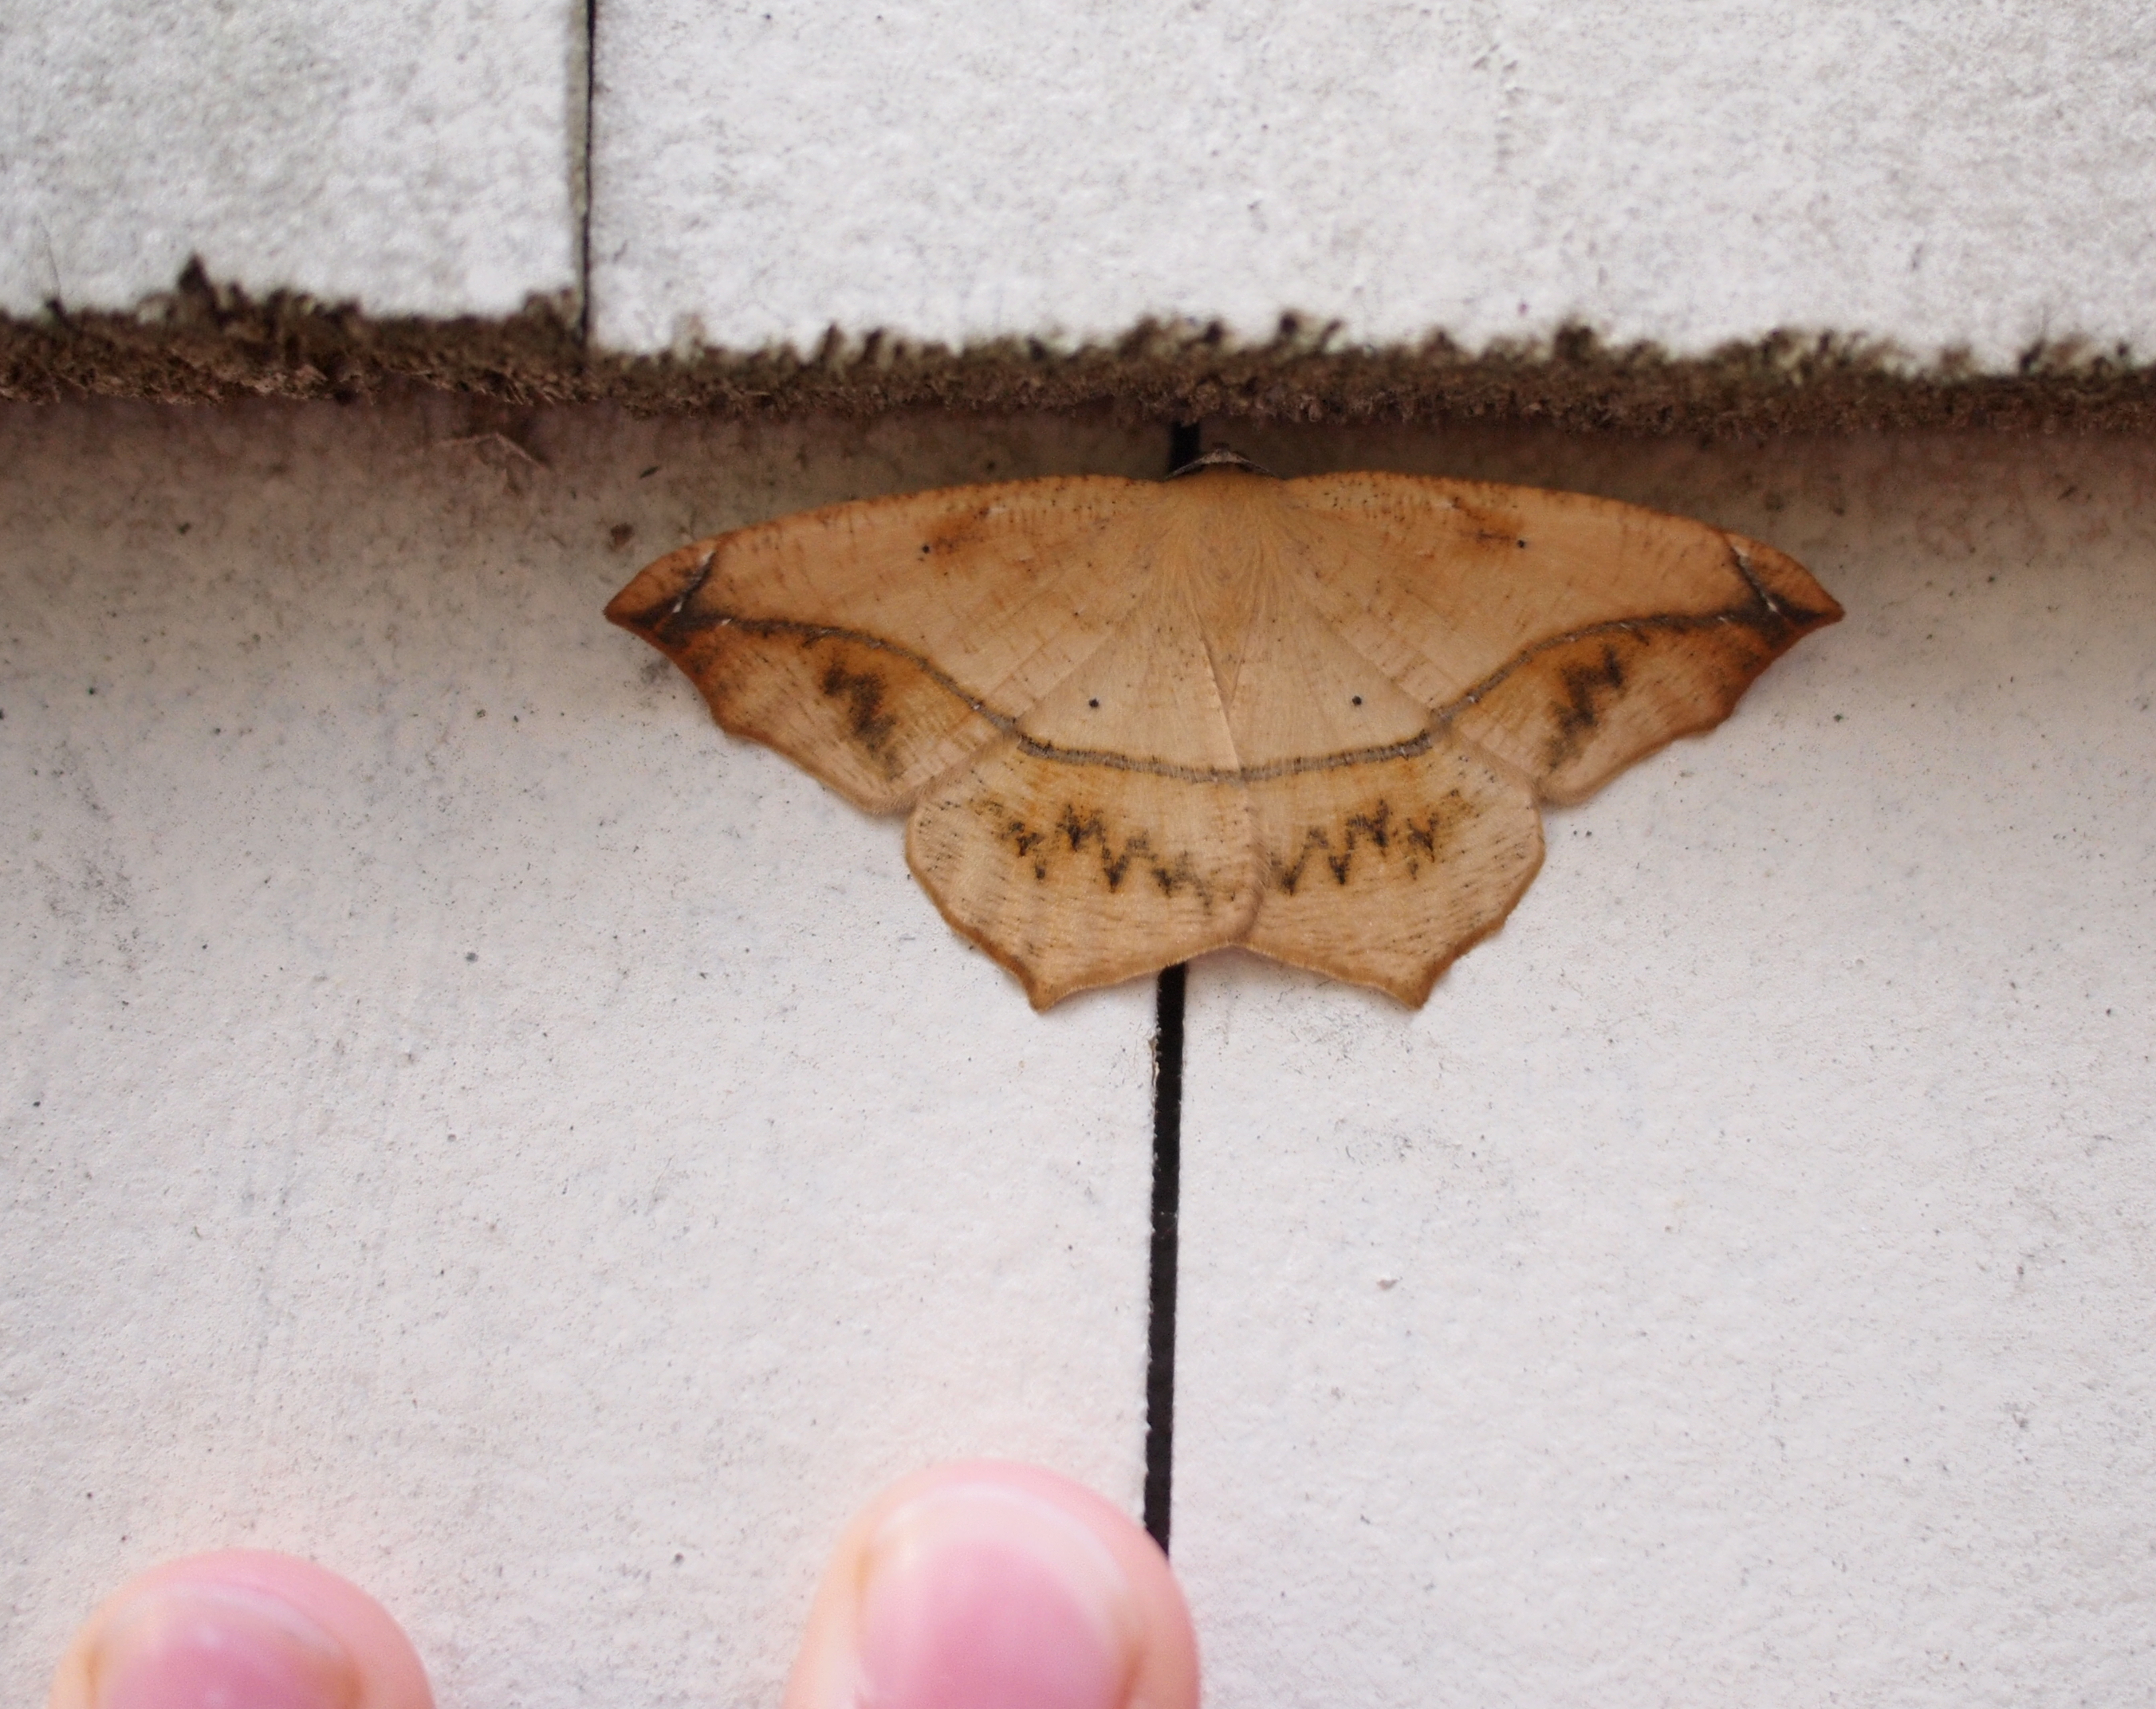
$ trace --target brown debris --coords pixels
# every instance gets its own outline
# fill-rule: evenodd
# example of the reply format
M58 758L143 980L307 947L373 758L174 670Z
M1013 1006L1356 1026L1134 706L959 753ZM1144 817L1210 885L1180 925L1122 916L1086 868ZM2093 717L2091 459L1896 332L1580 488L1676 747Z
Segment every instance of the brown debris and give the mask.
M506 320L379 319L285 292L259 299L208 279L198 264L167 293L131 313L75 313L57 307L28 320L0 316L0 401L45 402L87 395L198 403L260 396L357 402L418 385L520 405L608 402L640 413L683 412L728 417L825 416L859 418L921 409L998 414L1106 409L1128 420L1445 421L1710 436L1957 427L1993 429L2145 431L2156 427L2156 371L2130 356L2065 343L2032 348L2013 374L1985 373L1953 359L1918 370L1864 338L1779 333L1699 358L1673 358L1649 345L1614 348L1577 327L1543 345L1466 352L1440 335L1412 348L1332 349L1330 330L1286 317L1270 342L1237 345L1213 327L1144 324L1116 340L1067 353L1016 339L953 350L872 333L857 341L833 332L816 352L627 356L588 349L570 299L536 299Z

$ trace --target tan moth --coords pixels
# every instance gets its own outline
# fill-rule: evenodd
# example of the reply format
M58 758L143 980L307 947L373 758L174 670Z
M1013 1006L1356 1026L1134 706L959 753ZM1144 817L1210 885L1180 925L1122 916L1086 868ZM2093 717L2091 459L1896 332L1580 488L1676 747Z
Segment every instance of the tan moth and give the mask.
M908 863L952 926L1017 975L1036 1006L1234 944L1420 1004L1447 964L1503 922L1542 861L1539 801L1573 802L1668 740L1717 724L1767 663L1842 611L1802 566L1776 550L1699 523L1581 494L1398 474L1349 473L1280 480L1219 452L1166 482L1070 476L838 504L697 542L652 563L612 601L606 615L663 650L696 683L724 729L771 745L870 813L908 812Z

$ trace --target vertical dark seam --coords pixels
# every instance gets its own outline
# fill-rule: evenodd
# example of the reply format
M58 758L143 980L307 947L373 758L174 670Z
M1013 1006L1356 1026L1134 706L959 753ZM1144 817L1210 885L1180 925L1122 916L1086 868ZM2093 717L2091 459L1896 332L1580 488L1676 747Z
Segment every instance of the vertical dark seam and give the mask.
M1194 462L1203 454L1202 426L1196 422L1176 423L1172 429L1168 473L1173 473Z
M586 49L583 151L583 202L579 231L578 336L580 343L588 347L591 335L592 310L592 225L595 198L593 175L596 116L596 48L598 0L583 0Z
M1180 1133L1186 968L1179 964L1161 971L1157 985L1157 1031L1154 1044L1153 1173L1152 1190L1144 1527L1165 1552L1169 1547L1172 1499L1176 1318L1178 1253Z
M1179 1230L1180 1144L1183 1084L1186 968L1180 964L1162 970L1157 983L1147 1353L1146 1447L1143 1515L1145 1528L1165 1553L1169 1548L1173 1460L1174 1384ZM1171 436L1169 471L1182 468L1200 455L1200 427L1190 423L1175 425Z

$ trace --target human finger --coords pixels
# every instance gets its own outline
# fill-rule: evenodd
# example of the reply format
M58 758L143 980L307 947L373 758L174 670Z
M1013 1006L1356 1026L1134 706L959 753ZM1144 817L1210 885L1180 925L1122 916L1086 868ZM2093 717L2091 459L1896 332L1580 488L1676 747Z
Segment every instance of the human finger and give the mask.
M818 1593L783 1705L791 1709L1197 1709L1199 1656L1186 1606L1162 1552L1124 1513L1089 1490L1039 1467L977 1461L939 1467L901 1481L873 1501L844 1533Z
M249 1709L432 1709L432 1695L423 1666L401 1628L371 1597L325 1568L293 1557L259 1551L224 1551L164 1563L124 1584L80 1628L56 1671L47 1709L212 1709L237 1704Z

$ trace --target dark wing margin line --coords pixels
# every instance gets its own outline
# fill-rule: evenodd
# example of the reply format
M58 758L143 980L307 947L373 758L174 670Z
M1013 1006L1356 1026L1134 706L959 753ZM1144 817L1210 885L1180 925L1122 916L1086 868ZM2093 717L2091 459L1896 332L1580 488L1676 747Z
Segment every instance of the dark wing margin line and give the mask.
M841 626L775 618L752 618L724 612L689 614L684 607L703 579L660 607L638 615L655 637L675 645L706 629L733 628L756 637L792 637L808 643L833 638L905 660L1000 732L1014 736L1021 750L1034 757L1060 763L1158 775L1194 784L1250 785L1290 776L1419 756L1430 750L1443 731L1458 717L1543 653L1580 642L1615 634L1699 632L1746 622L1774 642L1823 614L1792 609L1766 590L1740 550L1732 544L1731 561L1753 597L1742 606L1712 612L1615 619L1566 632L1533 643L1436 712L1431 726L1407 740L1368 748L1238 768L1192 767L1101 750L1068 748L1028 735L1015 719L989 705L918 652L872 633Z
M1609 620L1561 633L1530 645L1451 702L1437 709L1440 724L1479 703L1502 683L1547 651L1606 636L1646 632L1670 633L1698 632L1736 624L1749 624L1772 643L1785 646L1793 634L1820 622L1825 615L1791 606L1772 594L1753 571L1748 557L1733 542L1727 543L1732 568L1753 596L1749 603L1693 616L1674 614Z

